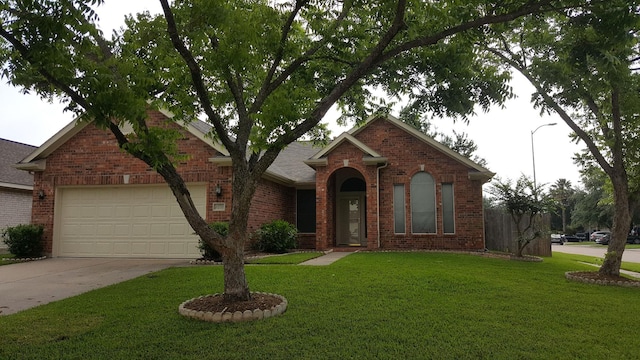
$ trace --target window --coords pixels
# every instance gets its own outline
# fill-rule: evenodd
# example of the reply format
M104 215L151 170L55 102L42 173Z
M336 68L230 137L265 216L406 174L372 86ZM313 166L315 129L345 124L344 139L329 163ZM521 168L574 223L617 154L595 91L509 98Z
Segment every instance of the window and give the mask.
M419 172L412 177L411 182L410 194L412 233L436 233L435 191L435 184L433 178L430 174L423 172Z
M454 219L454 191L452 183L442 183L442 200L443 222L443 227L444 233L451 234L455 232Z
M297 190L297 202L296 206L297 222L297 228L300 233L316 233L316 193L315 188L311 190Z
M405 233L405 186L402 184L394 184L393 193L393 200L394 222L394 232L398 234Z

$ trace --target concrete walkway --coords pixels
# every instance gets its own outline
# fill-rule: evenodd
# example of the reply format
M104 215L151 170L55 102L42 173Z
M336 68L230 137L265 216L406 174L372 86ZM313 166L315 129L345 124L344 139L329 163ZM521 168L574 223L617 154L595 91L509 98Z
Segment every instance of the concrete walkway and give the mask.
M321 256L301 263L298 265L320 266L324 266L329 265L340 259L346 257L353 252L337 252L333 251Z

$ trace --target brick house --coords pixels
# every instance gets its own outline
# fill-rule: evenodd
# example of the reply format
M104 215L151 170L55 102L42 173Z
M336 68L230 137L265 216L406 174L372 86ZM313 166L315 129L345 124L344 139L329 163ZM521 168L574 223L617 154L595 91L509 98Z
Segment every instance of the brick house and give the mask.
M339 136L324 148L317 148L306 142L296 142L285 148L263 177L251 205L249 230L256 230L263 222L282 218L297 225L300 233L299 247L321 250L338 247L356 247L370 249L443 249L480 250L485 248L482 194L482 185L492 178L493 173L398 120L389 116L373 118L361 126ZM197 239L186 222L175 200L161 177L144 163L119 150L112 135L88 123L71 123L17 165L21 169L35 172L34 188L45 193L44 199L34 197L32 222L45 225L46 251L53 256L88 256L192 258L198 256ZM230 158L224 147L205 136L211 127L201 122L195 122L186 126L178 146L181 152L191 156L176 166L187 183L195 203L208 222L229 220L232 195ZM168 114L154 110L149 117L151 124L162 122Z
M5 139L0 139L0 232L7 227L23 224L28 224L31 220L31 211L33 192L33 175L28 172L20 171L14 167L14 164L27 156L37 148L33 146ZM5 245L0 239L0 249L4 249Z

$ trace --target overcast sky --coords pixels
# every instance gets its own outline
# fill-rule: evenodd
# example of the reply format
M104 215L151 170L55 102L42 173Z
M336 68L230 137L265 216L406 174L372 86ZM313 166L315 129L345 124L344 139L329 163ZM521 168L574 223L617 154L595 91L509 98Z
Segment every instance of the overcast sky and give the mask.
M453 129L459 133L465 132L478 146L477 155L487 160L487 167L502 179L517 179L522 173L533 178L532 139L531 132L541 125L556 122L556 126L546 126L537 130L533 136L534 142L536 177L538 184L552 184L561 178L567 179L574 185L580 185L578 169L573 163L573 154L581 150L584 145L571 143L569 137L570 129L557 115L541 117L538 111L533 108L529 100L534 87L518 76L512 84L518 97L507 102L504 109L496 107L489 112L472 117L468 125L461 122L454 123L451 119L433 119L432 122L437 130L450 134ZM63 111L64 105L57 103L48 103L33 95L23 95L19 90L3 82L0 86L0 138L38 146L44 142L67 124L73 120L73 114ZM101 28L107 33L123 24L124 15L145 10L160 12L159 2L154 0L138 0L134 1L114 0L108 1L98 10ZM329 113L325 119L326 123L333 124L333 136L337 136L346 129L335 126L336 113Z

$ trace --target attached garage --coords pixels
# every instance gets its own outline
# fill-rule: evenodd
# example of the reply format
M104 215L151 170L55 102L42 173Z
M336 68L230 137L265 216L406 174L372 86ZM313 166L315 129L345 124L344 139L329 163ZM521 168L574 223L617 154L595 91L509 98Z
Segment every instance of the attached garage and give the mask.
M201 254L197 248L198 238L187 222L172 193L166 185L130 185L126 186L94 186L59 188L56 195L53 248L54 256L69 257L121 257L144 258L196 258ZM190 184L189 188L193 200L202 216L206 217L206 184Z

